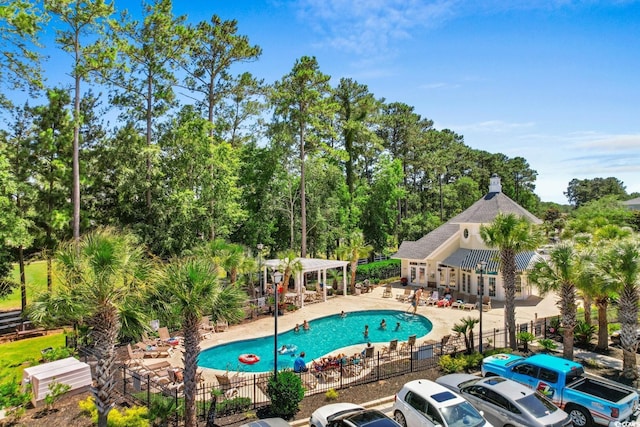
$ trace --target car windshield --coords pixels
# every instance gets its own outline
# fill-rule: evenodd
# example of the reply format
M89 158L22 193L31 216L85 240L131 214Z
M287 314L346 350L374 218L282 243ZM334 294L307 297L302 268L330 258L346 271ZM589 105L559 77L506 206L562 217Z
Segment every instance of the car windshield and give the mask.
M521 408L523 408L529 412L535 417L538 418L543 417L554 412L559 409L553 403L544 397L536 393L533 393L525 397L516 401Z
M461 403L442 408L442 415L447 425L451 427L475 427L484 425L485 421L484 419L475 408L465 401Z

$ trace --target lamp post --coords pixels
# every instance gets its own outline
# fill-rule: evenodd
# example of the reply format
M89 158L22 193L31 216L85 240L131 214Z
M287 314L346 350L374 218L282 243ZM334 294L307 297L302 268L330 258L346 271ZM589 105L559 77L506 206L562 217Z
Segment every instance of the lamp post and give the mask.
M480 275L479 292L480 296L479 309L479 353L482 354L483 350L482 339L483 341L483 308L484 286L484 281L483 274L486 268L487 263L484 261L479 262L476 267L480 270Z
M264 247L263 243L258 243L257 246L258 254L259 270L258 274L259 282L260 296L264 296L264 287L262 281L262 259L261 254Z
M274 284L274 380L278 379L277 378L278 354L278 339L277 335L278 331L278 322L279 300L278 286L281 280L283 275L274 268L273 267L272 276Z

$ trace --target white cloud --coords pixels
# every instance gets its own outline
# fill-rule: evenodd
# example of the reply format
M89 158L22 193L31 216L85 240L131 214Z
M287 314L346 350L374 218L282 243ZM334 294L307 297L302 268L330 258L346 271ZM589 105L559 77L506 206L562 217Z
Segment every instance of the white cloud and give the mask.
M467 132L490 133L507 133L535 127L535 122L521 122L523 123L508 122L500 120L490 120L481 122L453 125L448 128L454 129L458 132L463 133Z

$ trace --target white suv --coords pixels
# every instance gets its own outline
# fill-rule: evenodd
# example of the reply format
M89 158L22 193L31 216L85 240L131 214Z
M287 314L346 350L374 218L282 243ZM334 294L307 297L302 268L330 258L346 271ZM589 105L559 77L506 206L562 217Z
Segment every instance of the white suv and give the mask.
M433 427L437 426L450 427L493 427L490 423L483 418L482 414L475 409L469 402L454 392L437 383L427 380L415 380L405 384L396 395L392 410L394 418L402 427Z

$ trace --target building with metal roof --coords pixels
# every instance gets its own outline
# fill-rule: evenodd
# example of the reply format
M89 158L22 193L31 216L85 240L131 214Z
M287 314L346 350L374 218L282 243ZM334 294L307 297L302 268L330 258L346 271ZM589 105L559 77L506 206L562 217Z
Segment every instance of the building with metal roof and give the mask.
M498 250L488 248L480 236L480 226L490 224L499 213L507 214L511 213L524 218L535 224L542 224L541 220L516 203L502 192L500 177L494 174L490 179L489 192L467 209L416 241L402 241L399 250L391 257L401 260L401 275L407 278L409 284L434 288L447 286L459 296L466 294L478 294L481 273L480 268L481 262L485 263L482 273L485 284L485 294L496 300L504 300L504 292L499 267L499 257ZM541 256L534 252L517 253L516 299L526 299L535 292L526 280L526 270Z

